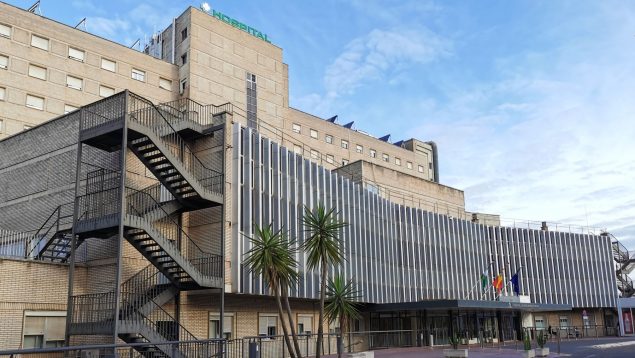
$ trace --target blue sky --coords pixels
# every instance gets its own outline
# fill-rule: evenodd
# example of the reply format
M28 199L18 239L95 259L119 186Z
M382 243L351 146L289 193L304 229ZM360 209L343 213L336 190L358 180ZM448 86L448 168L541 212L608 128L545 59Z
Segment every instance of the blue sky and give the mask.
M358 128L377 136L392 133L392 140L414 137L438 142L440 150L440 175L442 183L465 190L467 209L500 214L505 218L542 220L607 228L631 248L635 246L635 3L626 1L394 1L353 0L293 1L221 1L210 1L211 6L268 34L274 43L284 49L284 61L289 64L291 106L325 117L338 114L341 122L355 121ZM42 0L43 15L73 25L86 16L88 31L127 44L163 28L188 5L199 6L198 2L177 1L81 0L58 1ZM34 1L8 1L25 8Z

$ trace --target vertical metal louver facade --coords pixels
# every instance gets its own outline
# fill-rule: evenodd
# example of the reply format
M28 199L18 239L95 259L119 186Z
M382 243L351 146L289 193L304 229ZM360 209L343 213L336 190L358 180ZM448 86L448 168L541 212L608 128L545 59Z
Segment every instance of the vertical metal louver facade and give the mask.
M235 292L250 294L267 294L267 288L260 277L255 277L242 266L244 255L250 248L248 237L252 235L254 225L273 225L275 229L283 229L301 245L306 236L300 224L304 206L313 207L319 203L336 208L340 218L350 225L340 233L347 261L339 268L346 278L353 278L362 295L362 301L372 303L412 302L427 299L466 299L471 289L478 284L480 274L491 264L489 276L505 272L506 281L520 266L521 294L529 295L535 303L569 304L575 307L610 307L615 305L617 293L610 238L604 236L502 227L490 227L393 203L261 136L256 130L233 125L233 184L232 279ZM299 252L300 281L291 295L302 298L317 298L319 289L318 273L305 270L306 256ZM484 295L471 294L470 299L493 299L492 293ZM512 290L507 284L505 290Z

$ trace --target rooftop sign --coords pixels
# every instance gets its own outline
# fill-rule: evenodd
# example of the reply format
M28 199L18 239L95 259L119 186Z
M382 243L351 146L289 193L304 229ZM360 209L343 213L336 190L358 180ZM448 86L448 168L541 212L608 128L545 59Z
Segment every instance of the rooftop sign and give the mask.
M218 11L211 9L208 3L204 3L200 6L201 10L222 21L238 29L248 33L253 36L258 38L266 42L271 43L267 35L256 29L232 18Z

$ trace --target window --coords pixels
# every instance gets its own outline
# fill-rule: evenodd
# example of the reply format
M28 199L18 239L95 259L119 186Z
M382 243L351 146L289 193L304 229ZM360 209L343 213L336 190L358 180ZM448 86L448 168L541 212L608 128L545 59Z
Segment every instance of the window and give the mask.
M349 164L349 161L346 159L342 159L342 165L344 166Z
M340 331L339 323L339 319L337 319L332 322L329 323L329 333L339 333Z
M0 69L6 69L8 68L9 60L8 56L2 55L0 55Z
M182 78L179 85L179 93L182 95L187 87L187 78Z
M424 167L421 165L419 165L418 168L418 172L420 173L424 173Z
M302 147L297 145L294 145L294 152L300 154L302 154L303 150L302 152Z
M30 64L28 70L28 75L31 77L37 78L42 80L46 80L46 76L47 72L46 68Z
M413 165L412 162L408 161L407 164L407 168L411 170L413 169Z
M167 79L161 78L159 80L159 87L166 90L171 91L172 89L172 81Z
M370 149L370 150L369 154L371 158L376 158L376 151L374 149Z
M116 62L108 59L102 58L101 61L101 68L108 71L115 72L116 72Z
M49 40L47 39L33 34L32 37L31 42L31 46L48 51L49 47Z
M26 311L24 317L23 340L23 348L41 348L60 347L64 344L66 312L38 312Z
M248 126L255 127L257 120L257 88L256 75L247 72L246 74L247 114Z
M115 94L115 89L101 85L100 84L99 93L101 97L107 97L111 96Z
M382 157L383 161L388 162L389 162L389 155L384 153L383 155L382 153Z
M183 65L187 63L187 53L184 53L181 57L181 64Z
M298 329L297 328L298 334L311 334L313 330L313 316L311 315L298 315L297 321Z
M395 158L395 164L399 166L401 166L401 159L399 158Z
M349 144L347 140L341 140L341 147L345 149L348 149L349 148Z
M69 113L70 112L74 111L78 109L79 108L71 105L65 104L64 113L65 114Z
M234 315L233 313L225 313L223 325L223 337L220 336L220 316L216 314L210 314L210 320L209 325L208 338L213 339L217 339L221 338L228 339L232 339Z
M325 142L329 144L332 144L333 140L333 137L330 135L325 135Z
M296 133L301 133L301 125L294 123L292 125L292 131Z
M272 336L276 335L277 315L271 314L261 314L259 317L259 328L258 333L262 336Z
M359 153L363 153L363 146L359 145L356 145L356 152Z
M27 93L26 100L26 106L30 108L41 110L45 109L44 108L44 98L28 94Z
M334 156L329 154L327 154L326 157L326 161L331 164L334 164Z
M314 159L319 159L320 155L318 151L311 149L310 154L311 158Z
M131 74L131 78L142 82L145 82L145 72L141 70L135 69L133 67Z
M6 97L6 88L2 87L0 87L0 101L4 101Z
M313 129L310 129L310 137L316 139L318 139L318 131Z
M535 327L537 330L544 329L545 327L544 317L542 316L535 316Z
M187 28L186 28L181 31L181 39L182 41L186 39L188 35Z
M0 36L10 38L11 36L11 27L7 25L1 24L0 25Z
M3 131L3 120L0 119L0 133L4 132Z
M70 89L71 88L78 90L82 90L82 88L83 80L80 78L68 75L67 76L67 85Z
M559 323L561 328L565 328L569 326L568 316L560 316L559 319Z
M68 57L75 60L83 62L85 58L85 52L82 50L77 49L70 47L69 46L68 53Z

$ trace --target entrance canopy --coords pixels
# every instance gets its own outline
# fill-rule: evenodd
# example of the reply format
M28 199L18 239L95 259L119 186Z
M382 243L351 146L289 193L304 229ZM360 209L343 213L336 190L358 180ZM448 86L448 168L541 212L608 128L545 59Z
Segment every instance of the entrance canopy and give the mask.
M378 304L366 304L364 311L369 312L380 312L410 310L451 310L455 309L466 310L493 310L510 311L533 312L564 311L571 311L573 306L564 304L524 303L478 300L421 300L423 301L398 303Z

